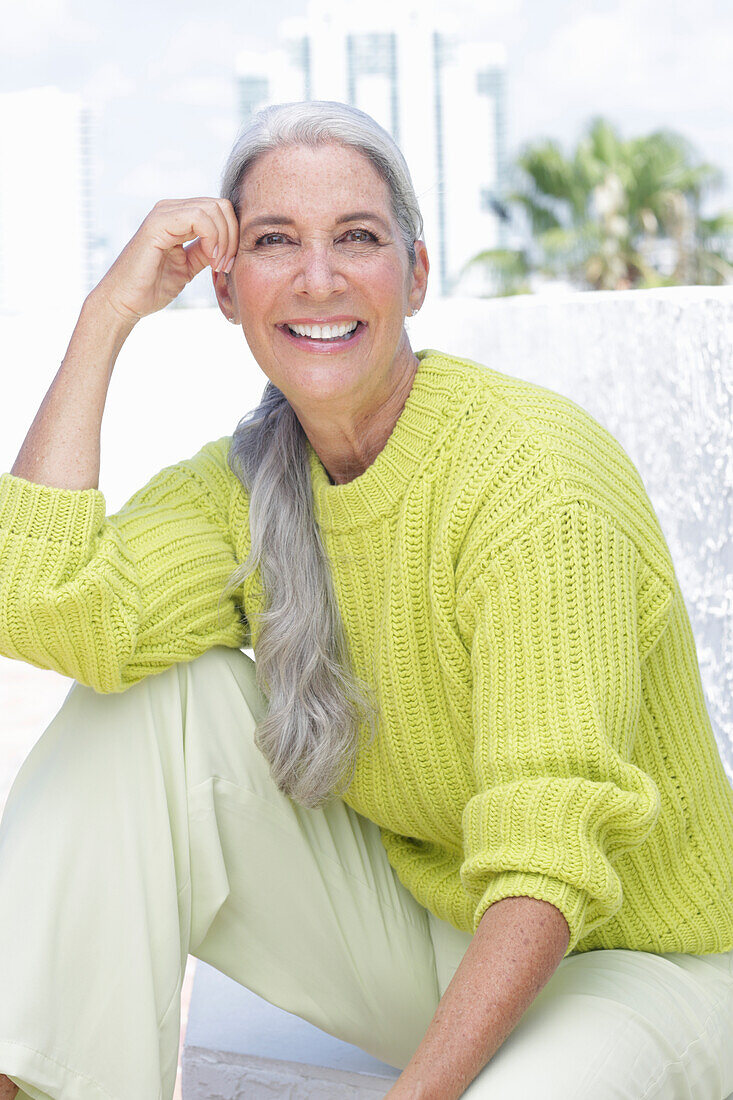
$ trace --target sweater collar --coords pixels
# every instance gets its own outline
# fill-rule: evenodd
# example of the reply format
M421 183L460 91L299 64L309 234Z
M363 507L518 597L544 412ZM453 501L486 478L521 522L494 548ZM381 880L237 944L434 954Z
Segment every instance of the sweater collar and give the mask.
M450 360L439 352L427 349L415 353L419 362L412 386L399 417L384 447L363 473L348 483L333 485L324 466L307 438L306 442L310 466L315 518L322 530L342 530L369 525L390 513L403 497L410 483L421 469L429 464L430 455L438 449L447 422L456 412L455 375L451 386Z

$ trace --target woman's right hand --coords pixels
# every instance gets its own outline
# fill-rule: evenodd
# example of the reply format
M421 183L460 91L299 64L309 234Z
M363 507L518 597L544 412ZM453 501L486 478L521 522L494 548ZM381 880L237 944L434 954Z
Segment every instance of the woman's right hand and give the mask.
M127 323L134 324L143 317L160 310L176 298L187 284L206 266L226 271L235 258L239 244L239 226L232 203L227 199L203 197L177 200L162 200L157 203L92 293L97 298L103 298Z
M239 247L239 227L231 201L214 197L159 201L100 282L87 296L64 358L26 436L11 473L30 482L70 490L96 488L99 483L101 423L114 363L127 337L141 317L164 308L207 265L223 271L233 262Z

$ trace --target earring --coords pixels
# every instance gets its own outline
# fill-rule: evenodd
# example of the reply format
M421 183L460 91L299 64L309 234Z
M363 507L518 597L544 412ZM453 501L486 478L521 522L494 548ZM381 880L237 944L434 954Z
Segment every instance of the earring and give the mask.
M238 323L236 319L233 317L229 317L227 318L230 323L236 324Z
M411 314L409 315L413 316L416 315L419 311L419 307L418 307L411 309Z

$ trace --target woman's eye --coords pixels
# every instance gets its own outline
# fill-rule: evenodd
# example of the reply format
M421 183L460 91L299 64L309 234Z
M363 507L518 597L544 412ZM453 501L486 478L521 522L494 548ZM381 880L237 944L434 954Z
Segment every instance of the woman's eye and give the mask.
M375 234L365 229L355 229L348 232L347 236L355 240L356 243L362 243L375 242L377 239Z
M273 242L278 243L286 238L280 233L270 233L262 236L256 241L256 245L272 243L274 238L279 238Z
M356 243L361 244L376 243L378 239L375 233L363 228L349 230L342 239L347 243ZM287 243L288 238L285 234L277 232L272 232L263 235L256 240L256 246L266 245L278 245L283 243Z

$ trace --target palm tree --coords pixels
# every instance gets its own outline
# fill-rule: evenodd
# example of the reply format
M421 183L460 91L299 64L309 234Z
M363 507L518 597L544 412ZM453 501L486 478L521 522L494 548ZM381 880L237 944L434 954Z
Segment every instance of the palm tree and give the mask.
M682 135L668 129L624 141L608 121L600 117L593 119L570 159L565 158L557 142L549 139L524 147L514 167L515 186L504 201L522 212L532 238L526 249L488 249L471 258L464 269L480 266L491 276L498 294L527 293L532 272L568 279L579 289L615 289L698 284L722 285L733 280L733 210L705 220L699 213L704 193L721 185L723 174L709 163L696 164L694 149Z

